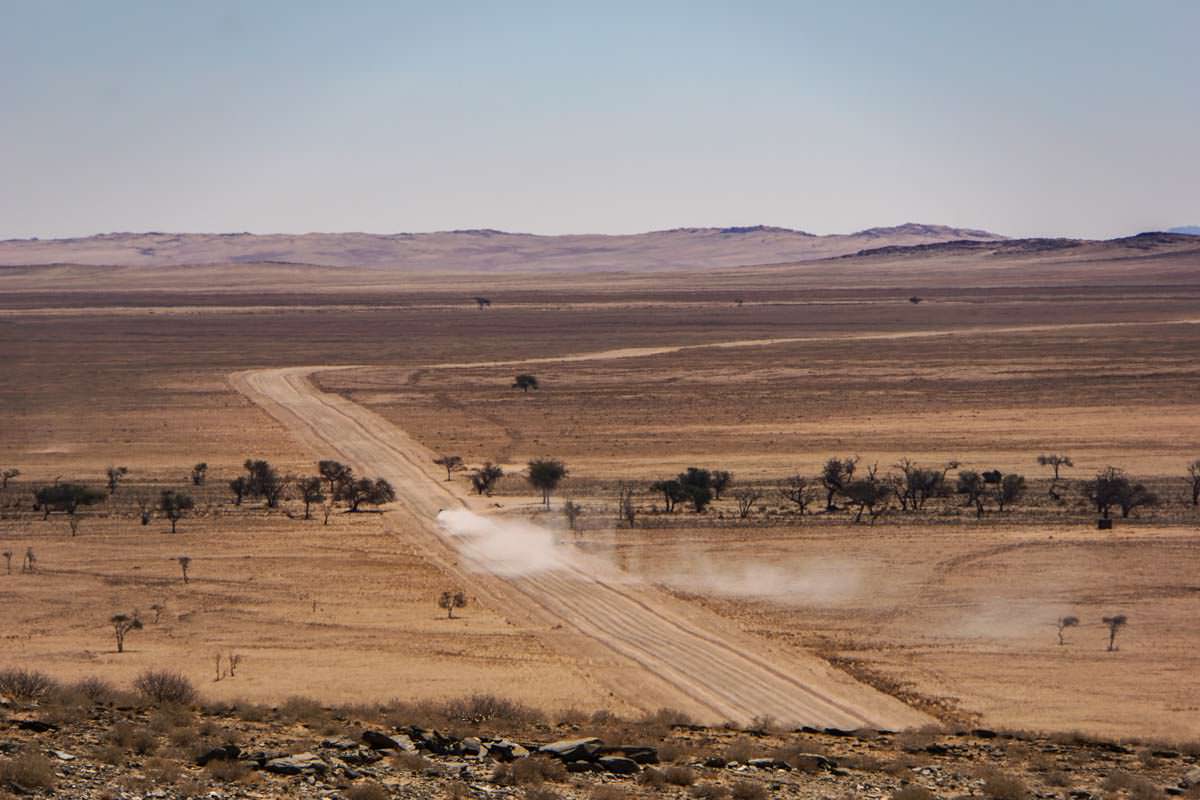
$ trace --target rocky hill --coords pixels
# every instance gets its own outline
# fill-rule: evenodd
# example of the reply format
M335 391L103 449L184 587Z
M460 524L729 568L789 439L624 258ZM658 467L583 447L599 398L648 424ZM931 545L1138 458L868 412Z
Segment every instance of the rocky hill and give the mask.
M905 246L962 240L994 242L1005 238L985 231L933 225L908 224L889 228L873 228L846 235L819 236L797 230L764 226L676 229L629 235L575 235L547 236L491 230L477 230L379 235L363 233L313 233L301 235L116 233L80 238L48 240L27 239L0 241L0 265L21 266L52 264L163 266L273 262L324 266L367 267L406 272L461 272L569 270L580 271L709 268L812 260L854 253L868 248Z

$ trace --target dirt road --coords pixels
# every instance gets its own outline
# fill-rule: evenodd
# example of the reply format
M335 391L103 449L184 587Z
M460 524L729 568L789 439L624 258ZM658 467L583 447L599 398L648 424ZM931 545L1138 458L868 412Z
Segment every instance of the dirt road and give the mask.
M593 675L633 705L645 708L651 703L678 707L703 720L747 723L757 716L769 716L786 723L851 728L865 726L900 728L928 723L931 719L891 697L859 683L812 655L774 650L767 643L741 633L716 616L675 599L652 587L635 583L606 560L584 554L570 544L558 544L551 564L520 577L501 577L490 571L484 554L473 541L450 537L436 519L443 509L486 512L478 500L464 495L432 462L434 455L381 416L344 398L317 390L307 378L311 373L337 367L299 367L240 372L231 377L235 387L274 416L321 457L338 454L365 474L385 477L395 485L399 500L391 517L396 535L414 536L418 545L469 580L472 588L499 605L535 616L545 623L548 644L587 660ZM606 671L605 662L621 665Z

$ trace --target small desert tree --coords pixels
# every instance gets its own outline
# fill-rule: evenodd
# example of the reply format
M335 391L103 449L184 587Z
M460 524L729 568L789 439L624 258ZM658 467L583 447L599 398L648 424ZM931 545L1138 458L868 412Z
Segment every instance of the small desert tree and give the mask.
M231 480L228 485L234 496L234 504L240 506L244 498L249 494L250 490L249 479L245 476L240 476Z
M348 466L335 460L321 460L318 464L318 471L321 477L328 482L329 487L328 496L332 498L337 498L339 487L344 483L353 479L353 470Z
M495 465L490 462L485 462L482 466L473 472L471 476L471 483L477 494L490 496L493 489L496 483L504 474L503 470L499 465Z
M539 390L539 383L537 378L531 374L518 374L515 378L512 388L517 388L522 389L526 394L530 389Z
M282 477L274 467L264 460L258 459L247 459L243 464L247 472L248 490L247 494L263 498L268 508L277 508L287 489L291 478Z
M203 462L199 462L192 467L191 474L191 479L193 486L200 486L204 485L206 479L208 467L207 463Z
M946 486L946 476L949 470L958 468L958 462L952 460L940 469L920 467L909 459L903 459L895 466L900 470L901 476L896 482L896 494L903 510L921 511L930 498L943 496L949 492Z
M491 305L490 299L480 296L474 298L480 312Z
M569 529L573 531L577 531L577 522L582 513L583 507L569 499L563 503L563 513L567 521Z
M0 555L4 558L6 565L6 574L12 574L11 564L14 553L11 549L5 549Z
M1197 459L1188 465L1187 470L1191 486L1192 506L1200 506L1200 459Z
M1073 460L1069 456L1061 454L1042 454L1037 457L1037 463L1042 466L1047 466L1051 468L1053 472L1053 479L1056 483L1060 478L1060 470L1063 468L1074 468Z
M311 505L321 503L326 499L323 490L323 480L319 475L299 478L296 483L297 490L304 505L304 520L311 519Z
M454 472L461 471L465 469L462 457L458 455L444 454L433 460L434 463L445 468L447 475L446 481L451 481L453 477Z
M1058 644L1061 646L1065 644L1064 633L1065 629L1078 626L1080 622L1079 618L1075 616L1064 616L1059 618L1056 622L1058 637Z
M1115 644L1115 640L1119 630L1126 626L1128 622L1126 615L1122 614L1111 616L1106 616L1102 618L1102 623L1108 627L1109 631L1109 638L1107 650L1111 652L1118 649Z
M680 473L676 479L683 488L686 498L691 501L695 513L702 513L713 499L714 494L712 488L712 476L709 470L693 467L689 467L684 473Z
M192 559L188 556L185 555L177 557L176 559L180 567L182 579L185 584L189 584L189 576L188 572Z
M988 486L983 476L974 470L963 470L958 473L956 492L965 496L967 506L975 506L977 517L982 517L984 512L984 499L987 493Z
M878 516L886 507L887 502L892 493L892 487L886 483L870 477L852 481L843 487L842 492L849 504L858 506L854 521L861 522L864 512L869 512L872 526Z
M1026 489L1026 482L1024 476L1016 474L1005 474L995 488L994 494L999 512L1003 512L1005 508L1018 502L1024 494Z
M465 595L462 591L451 592L446 591L439 596L438 604L440 608L447 611L448 619L454 619L454 609L466 608L467 603Z
M131 614L119 613L111 617L110 622L113 626L118 653L124 653L125 639L130 631L143 629L143 625L136 611Z
M21 569L22 573L36 573L37 557L31 545L26 550L24 556Z
M527 481L536 489L541 492L543 505L549 509L551 494L557 489L561 482L568 474L568 469L562 461L548 458L542 458L529 461L527 467Z
M837 509L834 503L835 495L841 492L853 479L859 459L855 456L842 459L834 457L827 460L822 469L821 480L827 494L826 511L833 511Z
M350 512L358 512L363 504L378 506L395 500L396 496L394 488L386 479L380 478L373 480L365 477L345 482L339 489L339 499L347 503Z
M9 481L13 478L18 477L21 473L20 469L12 468L7 468L0 472L0 489L6 489Z
M1121 505L1122 497L1130 492L1132 487L1128 478L1122 470L1110 466L1101 471L1091 480L1084 483L1083 488L1085 496L1089 499L1103 519L1109 519L1112 508Z
M689 496L682 483L676 479L656 481L649 486L651 491L658 492L663 495L665 506L665 512L672 513L677 504L686 500Z
M124 466L115 466L109 465L106 470L106 483L108 490L110 496L114 494L123 478L128 474L128 469Z
M735 500L737 505L739 518L746 519L750 514L755 504L762 498L763 494L761 491L750 487L741 487L736 489L731 493Z
M105 493L82 485L69 483L62 483L38 489L35 493L35 501L37 505L43 512L43 519L47 518L52 511L62 511L72 515L76 513L81 506L93 505L102 502L106 497Z
M797 474L783 479L776 485L776 492L780 499L795 504L801 516L806 513L807 507L813 498L813 488L810 484L808 479L801 475Z
M733 475L729 471L721 470L713 470L710 474L710 485L713 491L716 500L720 500L724 491L730 486L733 480Z
M173 490L163 490L160 495L159 510L171 523L171 532L176 533L178 523L185 515L187 511L193 509L195 504L191 495L185 492Z

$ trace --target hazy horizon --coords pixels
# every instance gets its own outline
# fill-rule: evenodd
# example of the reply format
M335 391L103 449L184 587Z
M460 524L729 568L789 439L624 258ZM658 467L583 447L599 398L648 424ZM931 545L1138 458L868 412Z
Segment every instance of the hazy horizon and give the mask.
M0 197L0 239L73 238L109 232L399 232L489 228L515 232L622 234L679 228L763 224L827 235L919 221L1013 236L1113 237L1198 223L1200 108L1190 101L1200 64L1192 33L1200 23L1200 6L1182 2L1090 3L1084 12L1071 3L798 5L765 0L744 8L718 3L608 4L601 8L528 3L505 6L359 3L337 8L263 0L250 6L229 2L183 7L141 2L24 5L10 10L0 37L0 93L10 124L0 130L9 190Z

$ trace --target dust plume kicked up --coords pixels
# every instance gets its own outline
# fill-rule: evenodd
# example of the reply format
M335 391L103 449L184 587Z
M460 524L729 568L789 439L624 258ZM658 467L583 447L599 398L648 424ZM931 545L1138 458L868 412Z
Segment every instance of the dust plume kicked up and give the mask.
M482 516L467 510L442 510L437 517L438 523L447 534L455 539L461 552L476 563L479 569L505 577L518 577L563 568L567 565L567 557L558 544L554 532L531 523L517 520L503 520Z

